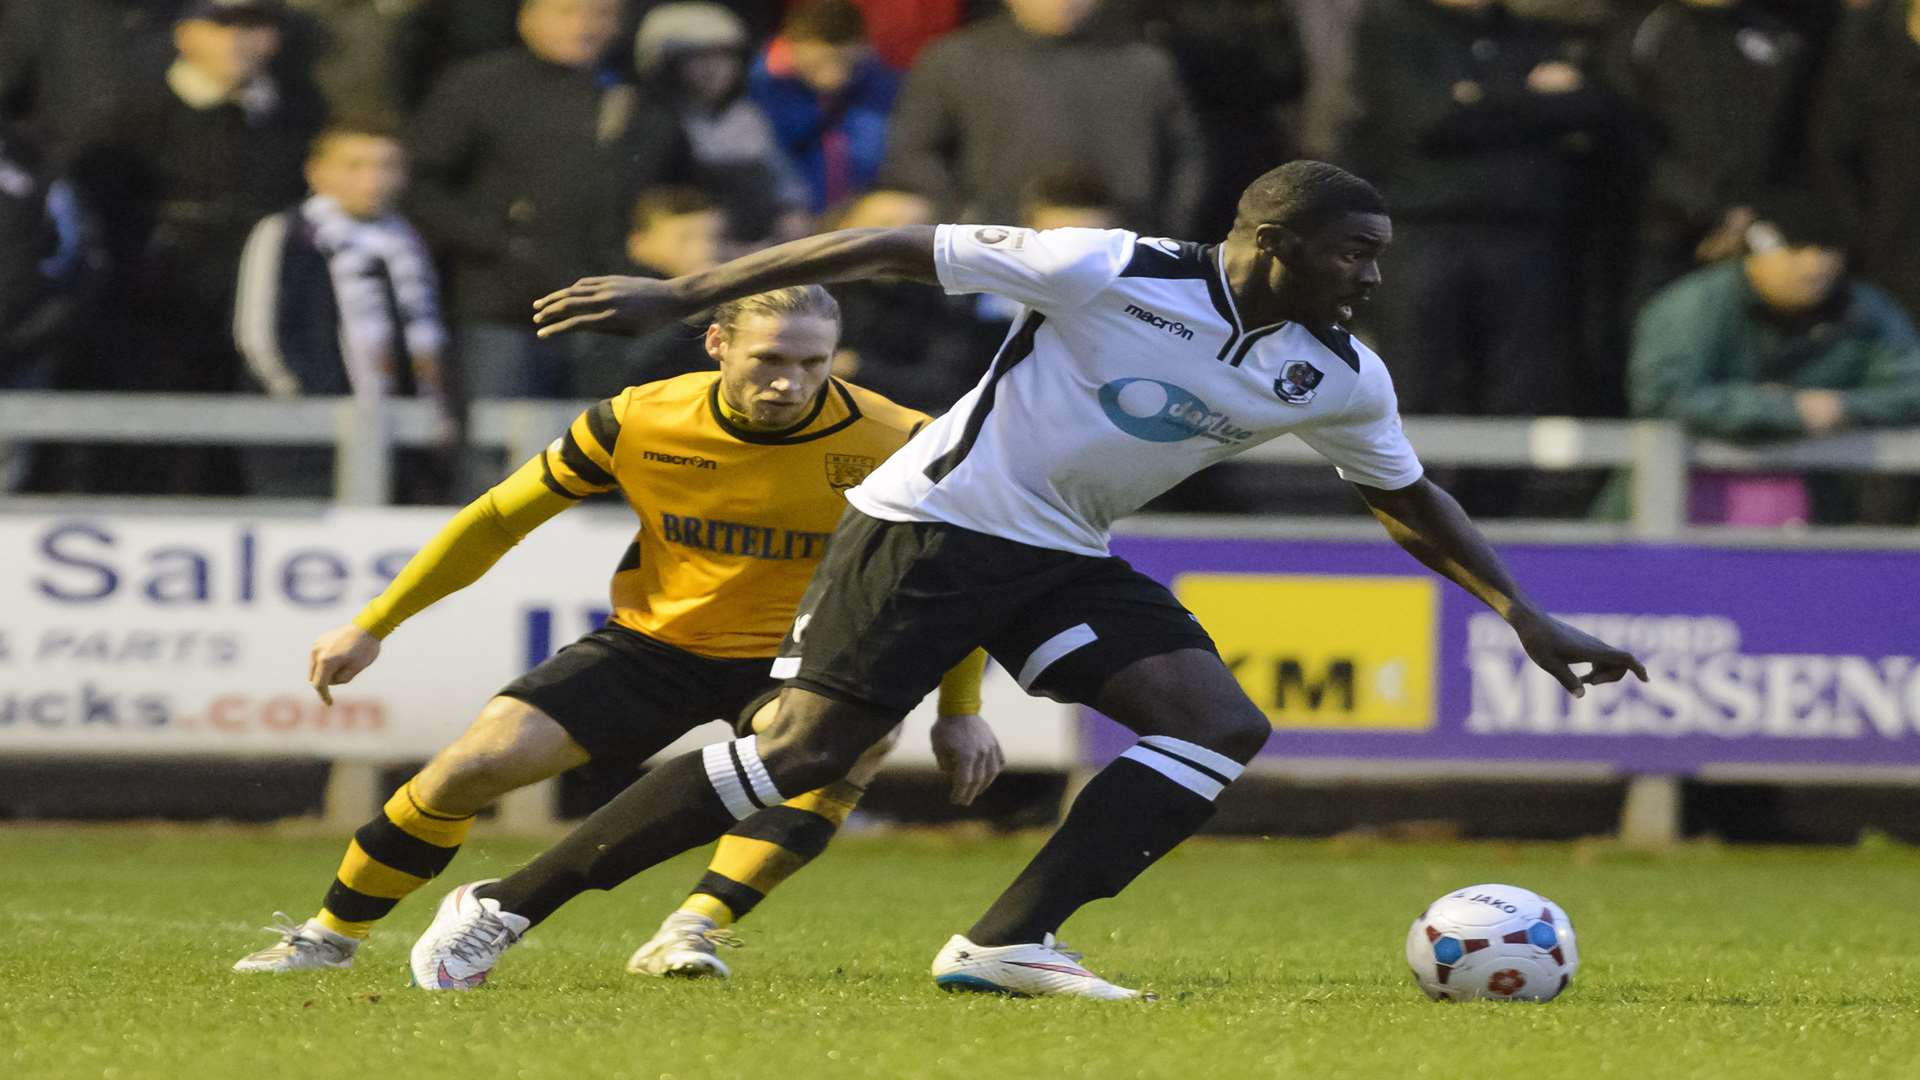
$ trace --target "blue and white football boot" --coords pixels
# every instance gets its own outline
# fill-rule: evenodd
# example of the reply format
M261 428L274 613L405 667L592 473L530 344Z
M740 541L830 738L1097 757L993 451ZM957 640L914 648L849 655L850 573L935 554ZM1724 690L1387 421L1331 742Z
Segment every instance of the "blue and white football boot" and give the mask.
M1151 999L1139 991L1117 986L1093 974L1080 964L1081 954L1064 950L1050 933L1039 943L991 947L976 946L966 936L956 933L934 959L931 968L936 984L943 990L994 993L1018 997L1073 996L1104 1000Z

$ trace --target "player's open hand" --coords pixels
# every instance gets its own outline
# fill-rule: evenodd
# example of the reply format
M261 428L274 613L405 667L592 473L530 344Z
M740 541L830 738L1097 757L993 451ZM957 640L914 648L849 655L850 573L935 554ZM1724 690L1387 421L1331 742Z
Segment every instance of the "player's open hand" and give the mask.
M952 781L951 800L955 805L967 806L997 778L1004 766L1003 752L990 726L977 714L940 716L934 724L931 735L932 747L938 766Z
M318 638L311 649L309 681L325 704L332 705L331 686L348 683L377 658L381 644L380 639L351 623L330 631Z
M1530 614L1514 618L1512 624L1526 653L1535 664L1555 677L1573 697L1583 697L1586 686L1617 682L1630 672L1643 682L1649 678L1641 662L1629 653L1544 614ZM1591 670L1583 675L1573 672L1572 664L1591 664Z
M533 320L542 338L580 331L637 335L690 313L667 281L639 277L601 276L581 278L572 285L535 300Z

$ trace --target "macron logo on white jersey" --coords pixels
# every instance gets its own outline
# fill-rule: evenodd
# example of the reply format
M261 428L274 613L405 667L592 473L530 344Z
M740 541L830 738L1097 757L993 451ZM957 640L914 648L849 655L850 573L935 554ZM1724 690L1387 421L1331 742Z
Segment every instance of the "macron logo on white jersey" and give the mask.
M1185 340L1192 340L1195 336L1193 330L1178 320L1171 320L1133 304L1128 304L1125 309L1126 314L1155 327L1166 331Z

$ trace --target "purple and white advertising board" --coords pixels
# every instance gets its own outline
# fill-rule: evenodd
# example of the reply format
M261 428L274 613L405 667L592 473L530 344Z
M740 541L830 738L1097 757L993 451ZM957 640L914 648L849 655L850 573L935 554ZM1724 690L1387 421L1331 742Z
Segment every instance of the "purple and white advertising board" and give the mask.
M1605 765L1624 773L1690 773L1714 765L1920 766L1920 551L1727 549L1674 545L1506 545L1500 551L1523 586L1547 611L1638 654L1651 678L1594 688L1578 701L1528 662L1507 625L1456 586L1434 577L1389 543L1118 537L1112 551L1171 587L1207 627L1236 676L1277 729L1264 753L1287 758L1501 761ZM1091 713L1084 721L1082 752L1087 763L1103 763L1131 743L1132 735Z

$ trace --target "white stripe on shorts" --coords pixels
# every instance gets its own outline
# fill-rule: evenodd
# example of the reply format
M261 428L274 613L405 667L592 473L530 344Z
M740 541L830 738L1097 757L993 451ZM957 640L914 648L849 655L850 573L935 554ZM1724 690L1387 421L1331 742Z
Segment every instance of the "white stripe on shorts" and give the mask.
M738 773L733 765L729 742L723 741L706 746L702 751L703 763L707 777L729 812L740 821L752 816L758 810L748 798Z
M788 679L797 676L800 669L801 657L796 656L775 658L770 670L770 677L774 679Z
M1225 784L1174 758L1141 744L1137 744L1120 755L1152 769L1210 802L1215 800L1224 789Z
M1033 683L1052 665L1070 653L1097 640L1097 635L1088 624L1082 623L1064 630L1043 642L1030 654L1018 675L1016 680L1023 690L1031 691Z

